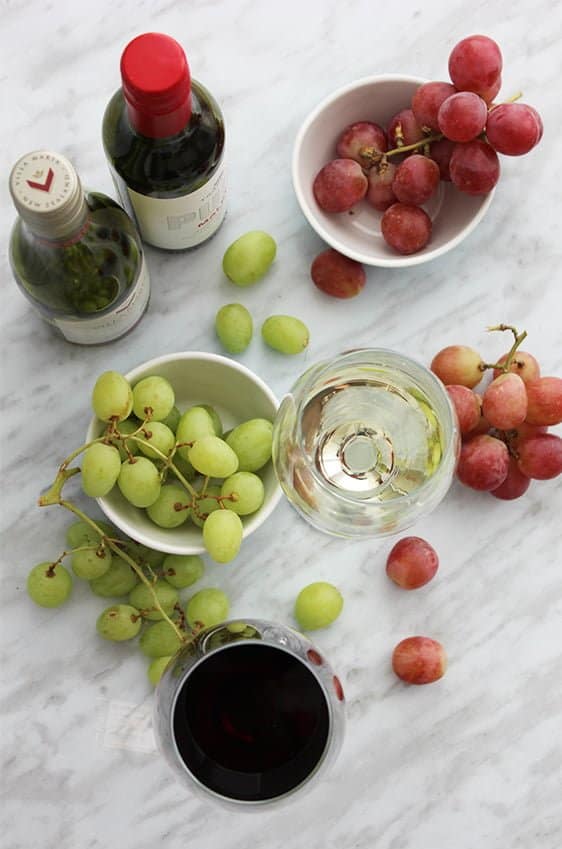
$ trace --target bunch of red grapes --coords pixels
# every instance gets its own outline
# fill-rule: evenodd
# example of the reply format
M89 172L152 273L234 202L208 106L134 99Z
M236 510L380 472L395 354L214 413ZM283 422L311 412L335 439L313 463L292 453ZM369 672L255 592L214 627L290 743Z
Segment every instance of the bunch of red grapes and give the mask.
M455 345L444 348L432 360L431 369L445 384L457 413L462 439L462 445L456 475L463 484L476 490L487 491L499 499L508 500L518 498L526 492L532 480L552 479L562 473L562 440L558 435L548 432L548 428L562 422L562 377L541 376L539 363L532 354L518 350L526 335L507 325L499 325L491 330L510 330L514 335L514 345L496 364L486 364L477 351L467 346ZM481 396L473 390L480 382L486 369L493 369L493 379Z
M440 180L450 181L462 192L472 195L486 194L497 184L500 172L498 153L509 155L524 155L540 141L543 130L541 118L533 106L512 102L497 105L492 102L501 86L502 55L495 41L484 35L472 35L459 42L450 53L448 68L452 83L436 81L424 83L415 92L410 107L401 109L391 120L386 130L371 121L359 121L344 129L336 144L337 158L326 164L316 176L313 186L314 197L322 210L332 213L348 212L363 199L382 213L381 232L386 242L400 254L407 255L421 250L431 239L432 221L423 207L437 191ZM326 292L341 297L342 282L333 285L335 292L317 283Z

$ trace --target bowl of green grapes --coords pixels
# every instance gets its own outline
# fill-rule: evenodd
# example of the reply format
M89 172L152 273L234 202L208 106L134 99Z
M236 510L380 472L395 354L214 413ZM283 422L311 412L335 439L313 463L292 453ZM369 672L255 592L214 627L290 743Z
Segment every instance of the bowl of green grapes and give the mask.
M274 394L260 378L242 365L223 356L200 352L182 352L154 358L124 375L109 370L97 378L92 395L93 416L86 437L89 444L81 460L82 486L87 495L94 497L107 518L128 536L155 550L175 554L197 554L206 550L214 561L225 564L237 556L242 541L264 522L280 500L281 491L271 463L272 425L279 404Z

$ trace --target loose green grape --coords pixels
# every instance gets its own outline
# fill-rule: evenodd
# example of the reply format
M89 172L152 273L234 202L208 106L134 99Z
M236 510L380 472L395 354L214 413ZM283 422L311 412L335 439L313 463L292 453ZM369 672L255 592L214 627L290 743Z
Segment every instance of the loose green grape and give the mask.
M103 421L108 422L114 419L120 422L130 415L133 404L133 396L131 388L128 382L120 373L113 371L106 371L97 378L92 394L92 405L95 415Z
M144 420L150 415L150 421L161 421L167 417L174 407L175 399L174 391L168 380L159 376L150 376L139 381L133 388L133 410L138 419Z
M134 638L139 633L142 623L142 619L138 609L133 606L126 604L117 604L109 607L104 610L97 619L96 628L100 636L108 640L120 642Z
M303 630L312 630L326 627L336 620L340 614L343 607L343 597L337 588L328 582L316 582L307 586L300 591L295 603L295 618Z
M190 628L195 628L197 623L201 623L206 627L211 627L223 621L227 618L229 610L229 600L226 594L222 590L214 588L205 588L194 594L188 601L186 608L186 616L188 624Z
M137 507L147 507L154 503L160 494L161 486L159 473L155 465L147 458L139 456L132 461L126 461L122 463L117 481L119 489L127 501Z
M242 423L233 429L225 440L238 457L239 464L238 471L246 471L255 472L262 468L271 458L272 444L272 434L273 428L272 423L265 419L257 418Z
M212 435L216 435L212 419L207 410L200 406L196 406L189 409L183 414L177 427L176 436L177 443L193 443L197 440L205 436ZM178 454L183 458L188 460L189 446L182 446L178 448Z
M196 476L195 470L189 461L189 460L180 455L178 450L173 457L173 464L188 482L192 481ZM177 479L173 470L169 473Z
M164 552L160 552L133 540L128 540L125 547L126 552L133 558L138 565L146 565L154 570L160 568L166 556Z
M221 495L228 497L232 496L232 500L225 500L223 503L226 508L240 515L248 515L255 512L262 506L264 499L264 486L262 480L256 475L250 472L237 472L224 481L221 488Z
M156 421L149 423L138 435L144 441L138 444L142 453L151 459L161 459L160 455L154 450L152 446L167 456L173 448L175 444L175 437L173 431L161 422Z
M221 494L221 490L220 486L212 484L207 486L206 491L206 497L197 499L196 508L191 510L191 521L201 529L208 515L221 508L217 499Z
M98 596L107 598L127 596L137 584L139 580L137 576L129 564L116 554L112 553L111 563L108 570L101 576L90 581L90 589Z
M144 618L154 621L162 620L163 616L155 607L152 594L147 586L143 583L139 583L131 592L129 598L130 604L141 610ZM151 585L161 607L167 615L171 614L178 599L178 595L177 590L164 580L157 580Z
M215 329L220 342L227 351L234 354L239 354L246 350L252 338L253 332L253 321L250 312L240 303L226 304L218 310L215 319Z
M223 434L223 427L222 422L219 415L214 407L208 404L201 404L197 406L199 406L203 409L207 411L212 421L214 430L214 434L218 437L222 438Z
M159 496L154 503L147 508L147 514L154 523L160 527L165 528L173 528L178 527L188 520L190 508L184 508L176 511L176 504L183 505L189 502L189 497L184 488L178 484L166 484L161 488Z
M109 493L118 479L121 467L121 462L119 453L115 447L99 443L95 443L86 449L82 458L81 471L82 487L85 493L91 497L103 497Z
M157 686L165 670L172 658L171 656L169 657L159 657L154 659L150 664L147 672L150 683L155 687Z
M204 436L196 441L189 451L188 458L195 469L203 475L216 478L225 478L234 473L238 467L238 459L235 453L229 445L218 437L214 436Z
M178 589L188 587L200 579L204 573L204 564L202 558L197 555L182 555L170 554L165 557L162 565L163 577L174 587Z
M74 551L72 555L71 562L72 569L75 575L80 578L89 581L103 576L110 568L112 561L112 554L109 548L99 546L99 540L93 543L99 547L95 549L87 549Z
M203 540L206 550L214 561L221 563L227 563L234 559L240 550L243 534L243 525L238 515L230 510L219 510L210 514L203 524Z
M166 425L175 435L175 433L178 425L181 418L181 414L179 410L176 406L173 406L169 414L162 420L162 424Z
M69 525L66 531L66 542L69 548L77 548L84 545L89 545L99 543L101 539L100 535L88 524L82 520L78 520ZM113 536L115 532L111 525L104 521L96 519L95 522L107 536Z
M130 455L136 456L139 452L139 448L138 443L133 440L122 440L112 436L109 441L119 452L121 461L124 461ZM140 424L137 420L127 419L119 423L118 428L119 432L124 435L130 434L138 430Z
M256 230L247 232L231 244L225 253L223 259L223 270L227 277L236 285L243 286L254 284L263 277L271 265L276 255L276 244L273 238L265 232Z
M274 315L266 319L261 329L263 339L268 346L281 353L291 355L300 353L309 345L309 331L305 324L295 317L283 315Z
M168 656L173 656L180 649L182 642L174 630L167 621L159 621L147 627L143 632L140 638L139 645L142 652L148 657L154 658Z
M30 572L27 579L27 592L29 596L37 605L47 608L54 608L60 606L68 600L72 589L72 579L69 573L60 563L54 564L50 562L40 562Z

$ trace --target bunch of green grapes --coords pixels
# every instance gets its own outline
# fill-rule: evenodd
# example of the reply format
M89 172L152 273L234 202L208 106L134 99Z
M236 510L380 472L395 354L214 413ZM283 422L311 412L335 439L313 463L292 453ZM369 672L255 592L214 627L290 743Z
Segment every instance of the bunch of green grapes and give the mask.
M137 508L144 509L150 520L161 528L172 529L191 522L201 529L205 548L216 562L227 563L238 555L243 535L242 518L258 511L264 502L264 484L258 474L271 459L272 423L264 418L256 418L240 423L225 436L217 411L207 405L196 405L181 413L176 406L173 387L164 377L152 376L140 380L133 388L119 372L107 371L97 379L92 396L92 406L97 417L108 424L103 439L92 444L85 450L81 466L83 490L91 497L104 497L117 485L124 498Z

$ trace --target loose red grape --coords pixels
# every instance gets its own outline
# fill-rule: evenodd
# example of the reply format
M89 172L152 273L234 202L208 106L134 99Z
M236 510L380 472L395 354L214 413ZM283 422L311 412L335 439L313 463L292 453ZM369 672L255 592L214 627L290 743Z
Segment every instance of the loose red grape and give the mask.
M430 156L437 164L439 168L441 180L447 181L451 181L450 170L450 158L455 147L455 143L445 138L430 144Z
M422 205L432 196L438 187L440 178L439 167L431 158L418 154L412 154L399 165L396 171L395 178L392 184L392 189L399 202L406 204Z
M395 648L392 657L392 667L394 672L399 678L407 683L420 685L434 682L444 675L447 665L447 658L442 645L438 642L430 638L419 636L403 639Z
M528 407L526 421L530 424L552 426L562 422L562 379L557 377L540 377L527 382L526 386L528 401Z
M354 297L364 288L366 280L365 270L360 263L345 256L333 249L328 249L319 254L314 260L311 267L311 277L317 288L331 296L344 299Z
M453 345L448 346L437 353L431 363L430 368L441 380L446 385L458 384L472 389L481 381L483 361L479 353L468 346Z
M465 435L471 432L479 425L481 417L481 406L479 397L470 389L461 385L455 384L446 386L447 391L453 403L458 418L461 435Z
M338 213L347 211L366 195L368 183L367 179L358 163L350 159L336 159L325 165L316 176L313 185L313 191L316 201L324 211Z
M399 203L395 203L384 212L381 221L381 232L386 242L398 252L405 255L411 254L422 249L429 242L432 227L431 220L425 211L417 206Z
M509 465L509 452L504 442L489 435L477 435L462 445L457 470L457 476L462 483L474 489L484 491L491 491L497 489L504 481L507 476Z
M448 66L451 79L458 90L479 92L488 90L496 81L502 70L502 56L498 44L487 36L479 35L472 35L460 41L453 49L450 55Z
M540 367L538 362L532 354L522 351L517 350L515 356L510 365L510 371L520 376L522 380L526 383L539 377L540 375ZM509 354L504 354L497 362L501 364L505 363ZM500 369L494 369L493 375L494 379L504 372Z
M413 536L403 538L394 545L387 558L386 569L387 574L396 584L405 589L416 589L428 583L434 576L438 568L439 563L437 554L434 548L422 538Z
M394 163L387 161L371 168L368 175L368 188L366 199L374 208L380 211L384 211L396 201L396 197L392 189L392 184L396 173L397 167Z
M483 131L488 115L487 107L485 101L473 92L462 91L454 94L444 100L439 109L438 116L439 128L449 140L457 142L467 142L477 137Z
M479 195L488 193L497 183L500 173L500 165L496 152L485 142L477 138L472 141L461 144L456 144L450 159L450 173L452 182L456 185L459 190L472 195Z
M524 382L519 375L509 372L500 375L490 383L483 395L482 407L483 413L493 427L503 430L509 430L516 427L524 421L527 413L527 395Z
M530 478L542 480L552 479L562 473L562 439L554 434L540 434L536 436L521 440L517 445L518 463L520 471Z
M417 89L412 99L411 107L417 122L422 128L425 127L435 131L439 131L439 126L437 116L440 107L444 100L456 93L455 87L451 83L436 81L432 81L423 84Z
M505 103L495 107L489 112L486 127L486 136L490 145L497 151L505 155L521 155L530 151L540 140L542 136L542 121L535 109L525 104L515 103Z
M517 460L513 457L509 457L509 466L507 475L503 483L496 489L491 491L491 495L502 500L513 500L523 495L529 487L531 482L529 477L523 474L520 469Z
M403 109L392 118L388 126L387 132L389 147L394 148L413 144L424 138L424 134L423 130L417 121L411 109Z
M361 121L352 124L345 129L339 138L336 147L336 151L339 158L348 158L357 161L360 165L368 166L372 161L369 155L362 155L361 151L365 148L381 154L387 150L387 141L385 132L379 125L372 122Z

